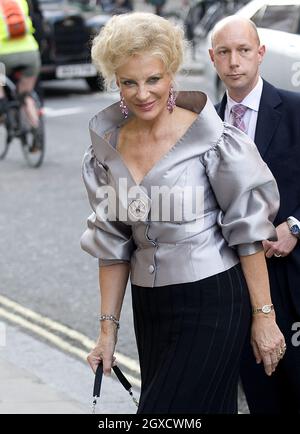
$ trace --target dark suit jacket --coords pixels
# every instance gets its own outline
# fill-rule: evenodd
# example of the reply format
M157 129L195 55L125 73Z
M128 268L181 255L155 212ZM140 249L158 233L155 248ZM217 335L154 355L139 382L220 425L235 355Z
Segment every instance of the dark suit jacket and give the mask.
M286 220L288 216L292 215L300 221L300 94L277 89L264 80L262 95L260 103L255 136L255 142L262 157L269 167L277 181L281 200L280 208L274 223L276 226ZM283 260L286 264L287 276L294 306L300 316L300 240L291 254L285 258L275 258L269 262L270 268L276 265L276 261ZM216 105L216 109L220 117L224 120L224 116L227 100L226 93L220 104Z

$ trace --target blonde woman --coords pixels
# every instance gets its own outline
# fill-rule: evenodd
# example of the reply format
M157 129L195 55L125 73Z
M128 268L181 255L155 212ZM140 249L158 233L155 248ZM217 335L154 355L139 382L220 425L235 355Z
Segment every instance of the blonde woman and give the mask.
M129 275L131 282L135 332L140 360L142 387L138 413L236 413L238 376L241 351L248 328L252 326L252 343L256 361L264 363L266 374L271 375L278 363L285 345L284 339L276 324L270 293L262 240L276 238L272 222L279 205L278 190L272 174L261 159L253 142L243 133L220 120L207 96L201 92L175 92L174 80L183 58L185 43L182 30L161 17L145 13L134 13L111 18L93 42L92 57L108 86L115 81L120 91L120 101L97 114L90 122L91 144L83 159L83 176L93 212L88 220L88 227L81 239L82 248L99 259L99 279L101 298L99 336L95 347L88 356L88 361L94 372L100 362L109 375L113 362L123 298ZM263 306L269 306L269 313L260 311Z

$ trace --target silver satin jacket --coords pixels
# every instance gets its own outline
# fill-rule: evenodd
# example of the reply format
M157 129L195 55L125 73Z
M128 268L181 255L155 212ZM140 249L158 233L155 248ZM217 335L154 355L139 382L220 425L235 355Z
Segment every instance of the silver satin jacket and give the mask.
M117 103L98 113L90 122L91 145L86 151L83 161L83 177L93 212L88 218L86 230L81 238L81 247L99 260L100 266L123 262L131 262L131 283L141 286L152 287L196 281L227 270L239 262L239 255L249 255L262 250L262 239L276 240L276 232L272 223L279 208L279 194L276 182L269 169L260 156L255 144L241 131L221 121L208 97L200 92L179 92L176 104L199 114L180 140L153 166L138 186L133 178L116 147L118 129L125 121ZM178 187L183 194L166 196L153 194L161 187L167 193ZM162 213L163 205L169 212L168 218ZM115 195L104 194L109 188ZM115 206L108 212L111 203Z

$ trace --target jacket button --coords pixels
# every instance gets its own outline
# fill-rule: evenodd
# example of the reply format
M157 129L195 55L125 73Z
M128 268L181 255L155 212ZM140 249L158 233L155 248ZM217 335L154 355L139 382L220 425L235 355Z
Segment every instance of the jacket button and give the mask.
M150 265L148 268L149 273L153 274L152 273L154 272L155 268L153 265Z

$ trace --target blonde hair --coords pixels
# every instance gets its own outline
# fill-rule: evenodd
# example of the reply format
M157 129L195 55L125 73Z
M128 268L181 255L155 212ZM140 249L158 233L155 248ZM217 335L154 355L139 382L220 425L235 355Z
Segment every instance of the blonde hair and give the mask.
M187 44L184 38L184 32L180 27L161 17L151 13L134 12L126 14L112 16L93 41L91 54L93 62L104 78L106 86L109 88L114 81L116 70L131 56L142 53L149 53L160 58L165 66L167 72L175 75L183 61L184 51Z

